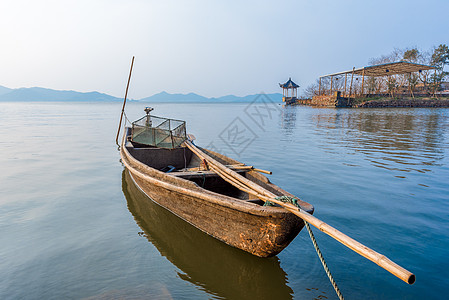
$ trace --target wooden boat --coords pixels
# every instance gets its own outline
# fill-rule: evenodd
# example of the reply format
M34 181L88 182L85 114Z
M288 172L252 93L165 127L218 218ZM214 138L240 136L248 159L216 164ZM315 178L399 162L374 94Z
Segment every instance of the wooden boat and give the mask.
M140 235L145 237L159 252L161 256L165 257L177 268L176 272L182 280L206 290L215 296L227 299L290 299L293 292L287 282L287 275L282 268L278 257L260 258L225 244L211 237L194 227L189 225L179 218L147 197L133 181L127 169L122 172L122 190L127 202L128 209L141 229ZM245 289L235 289L239 286Z
M385 256L365 246L312 215L313 206L295 197L272 183L255 169L223 155L195 146L192 139L187 141L185 122L156 117L157 124L153 124L153 116L148 115L153 109L145 108L147 115L132 124L132 128L126 128L120 148L122 161L134 181L144 193L157 203L182 219L211 236L230 245L261 257L267 257L275 255L284 249L296 236L305 224L321 262L338 296L342 298L341 294L332 277L317 245L309 223L352 250L373 262L409 284L413 284L416 278L414 274L390 260ZM121 127L134 60L133 56L116 139L117 146ZM270 204L266 206L261 203Z
M182 138L185 128L180 125L173 129L166 122L183 122L151 116L147 111L147 116L133 123L133 127L126 127L120 151L122 161L136 184L149 198L175 215L211 236L229 245L243 250L260 257L269 257L278 254L294 239L304 226L304 222L301 218L279 206L264 206L264 201L235 187L226 181L215 172L207 169L207 163L187 147ZM258 185L278 196L294 196L270 182L266 176L240 162L210 150L198 147L204 153ZM313 206L299 199L298 203L303 210L313 214ZM160 128L165 128L161 135ZM145 144L144 140L153 142Z

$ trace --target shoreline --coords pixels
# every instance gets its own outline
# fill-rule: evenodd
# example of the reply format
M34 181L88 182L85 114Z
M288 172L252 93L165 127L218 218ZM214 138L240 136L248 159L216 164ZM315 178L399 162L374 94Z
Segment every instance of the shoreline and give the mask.
M419 97L411 98L413 97L393 98L389 97L357 98L341 97L340 92L335 92L333 95L327 95L315 96L311 99L293 99L297 101L286 102L285 105L293 105L308 106L318 108L320 107L325 108L399 108L403 107L424 108L449 108L449 97L441 97L437 98L433 97Z
M449 98L445 97L439 98L426 98L422 98L408 99L407 98L403 99L399 99L383 98L370 100L362 102L353 106L355 108L385 108L398 107L398 108L402 107L407 108L405 107L424 108L449 108Z

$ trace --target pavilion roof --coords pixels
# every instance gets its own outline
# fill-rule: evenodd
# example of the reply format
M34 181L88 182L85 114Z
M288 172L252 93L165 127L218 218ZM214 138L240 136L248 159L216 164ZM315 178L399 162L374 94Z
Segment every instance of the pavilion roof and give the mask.
M281 86L279 87L286 88L296 88L300 86L298 85L291 80L291 78L289 78L289 79L286 83L282 84L278 84Z
M388 63L370 66L365 67L347 71L339 72L331 74L320 76L320 78L348 74L352 74L353 71L355 75L361 75L377 77L391 75L403 74L415 72L420 72L426 70L435 69L435 67L427 65L414 63L405 61L400 61L398 62Z

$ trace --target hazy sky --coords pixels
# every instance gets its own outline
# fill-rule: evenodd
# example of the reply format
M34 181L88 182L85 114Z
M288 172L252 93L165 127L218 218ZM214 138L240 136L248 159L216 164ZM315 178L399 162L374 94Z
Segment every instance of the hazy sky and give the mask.
M370 58L389 53L394 49L417 46L425 50L442 43L449 44L449 1L396 1L392 0L362 1L216 1L212 0L196 1L105 0L47 1L0 0L0 85L12 88L38 86L50 88L83 91L99 91L123 98L131 57L136 56L129 97L141 98L163 91L174 93L194 92L205 96L216 97L229 94L242 95L264 92L281 92L277 83L284 82L290 77L304 88L321 75L367 65Z

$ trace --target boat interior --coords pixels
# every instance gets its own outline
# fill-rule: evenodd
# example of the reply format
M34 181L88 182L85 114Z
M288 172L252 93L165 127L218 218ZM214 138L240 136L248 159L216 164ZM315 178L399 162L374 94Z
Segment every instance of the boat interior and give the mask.
M160 148L136 143L127 138L125 146L130 154L137 160L150 167L163 172L169 175L188 180L207 190L263 206L264 202L256 197L240 190L226 181L214 172L209 170L206 163L204 162L189 149L186 147L179 147L171 149ZM206 149L201 149L216 160L232 169L236 172L258 184L263 186L276 194L282 194L267 183L270 183L266 177L252 170L250 166L245 165L225 156L210 151ZM126 133L129 137L130 132Z

